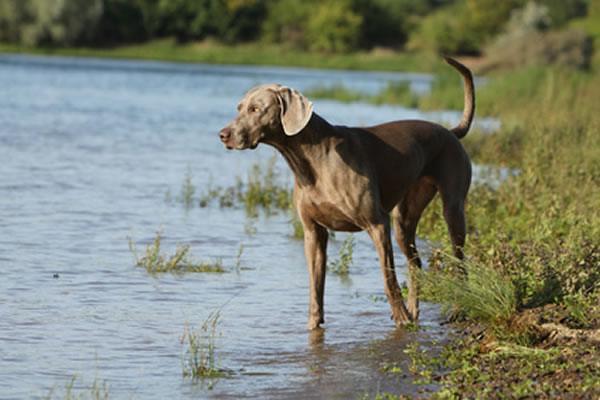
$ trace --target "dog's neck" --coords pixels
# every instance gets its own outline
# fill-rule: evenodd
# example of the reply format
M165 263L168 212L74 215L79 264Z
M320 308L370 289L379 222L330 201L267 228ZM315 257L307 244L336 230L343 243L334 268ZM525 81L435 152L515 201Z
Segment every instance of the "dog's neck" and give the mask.
M283 156L294 173L297 183L301 186L315 185L316 181L315 169L318 169L318 163L324 159L330 149L330 144L323 142L329 142L333 136L324 135L323 132L334 132L333 127L326 121L314 112L307 126L302 131L295 135L291 136L278 136L278 139L265 142L276 148Z

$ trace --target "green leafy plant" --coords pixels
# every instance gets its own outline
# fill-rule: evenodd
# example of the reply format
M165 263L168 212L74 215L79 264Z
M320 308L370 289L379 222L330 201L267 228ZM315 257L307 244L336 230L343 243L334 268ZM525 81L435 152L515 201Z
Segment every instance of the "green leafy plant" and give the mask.
M328 266L328 270L333 273L342 276L347 276L349 273L349 268L353 262L353 255L355 240L353 235L349 235L344 241L339 250L338 257L335 261L330 261Z
M198 262L192 261L189 257L190 245L178 246L173 256L164 256L161 252L161 248L162 236L160 231L158 231L152 243L146 247L144 254L141 256L138 255L134 242L129 238L129 247L134 256L136 266L145 268L147 272L151 274L170 273L180 274L190 272L215 273L223 273L225 270L220 259L214 262Z

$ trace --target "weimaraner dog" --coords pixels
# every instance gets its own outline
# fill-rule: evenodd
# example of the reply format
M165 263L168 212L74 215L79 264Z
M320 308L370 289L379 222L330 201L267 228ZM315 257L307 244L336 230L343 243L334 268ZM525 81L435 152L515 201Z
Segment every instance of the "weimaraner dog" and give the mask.
M278 84L260 85L250 90L238 105L238 116L220 131L220 139L228 149L255 149L259 143L269 144L280 151L295 175L294 203L304 229L304 244L310 282L309 329L314 329L324 322L324 294L328 229L339 231L367 231L377 250L384 279L385 290L396 326L418 320L418 287L415 274L422 265L415 246L415 235L417 224L423 211L439 190L443 202L444 214L456 257L462 259L466 233L464 206L471 179L471 162L459 140L467 134L473 118L475 106L474 86L471 71L455 60L446 57L447 62L460 72L464 79L465 101L462 121L451 130L434 123L417 120L394 121L370 127L333 126L313 111L312 103L298 91ZM395 273L390 231L390 213L398 244L407 257L409 268L408 308L404 303Z

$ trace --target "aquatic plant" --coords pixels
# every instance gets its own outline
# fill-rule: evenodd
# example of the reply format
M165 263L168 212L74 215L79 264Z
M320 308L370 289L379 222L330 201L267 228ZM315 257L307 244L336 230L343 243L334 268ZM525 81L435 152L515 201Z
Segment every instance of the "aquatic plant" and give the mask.
M187 208L191 208L193 204L194 200L194 196L196 189L192 181L192 176L191 169L188 165L188 167L185 174L183 183L180 191L180 195L176 199L181 203Z
M97 376L90 385L84 385L80 388L76 388L77 375L74 375L66 384L63 393L57 393L54 388L50 392L45 398L48 400L58 399L71 400L80 400L84 399L97 400L108 400L110 397L109 387L106 381L101 381Z
M144 254L140 257L137 252L134 242L129 238L129 246L130 250L134 256L136 266L145 268L151 274L156 274L168 272L178 274L190 272L207 273L223 273L225 270L220 259L213 262L198 262L191 260L189 255L190 245L181 245L177 247L174 255L170 256L164 256L161 252L161 248L162 236L160 231L158 231L152 243L146 247Z
M352 264L353 260L353 254L355 242L353 235L348 235L342 244L339 250L337 259L329 262L328 269L331 272L338 275L345 276L349 275L349 268Z
M218 200L220 207L232 207L238 204L244 205L248 217L256 217L260 208L269 214L276 210L281 210L285 211L289 210L292 204L292 191L289 186L279 182L278 175L275 168L277 154L274 154L265 165L257 163L252 166L245 182L238 176L235 186L225 187L210 187L201 195L199 203L201 207L206 207L214 200Z
M218 368L216 353L216 340L218 335L217 328L220 321L220 309L210 313L198 330L194 330L186 325L180 340L183 347L182 362L182 372L184 377L189 377L193 379L220 378L227 375L226 371Z
M304 237L304 232L302 223L299 218L296 211L293 210L291 211L292 215L290 222L293 230L292 237L296 239L303 239Z

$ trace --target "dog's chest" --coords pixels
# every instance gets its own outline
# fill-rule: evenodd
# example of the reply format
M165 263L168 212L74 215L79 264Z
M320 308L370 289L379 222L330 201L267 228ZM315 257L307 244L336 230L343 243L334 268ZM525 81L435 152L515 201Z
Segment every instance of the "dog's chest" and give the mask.
M357 182L349 181L340 181L336 186L330 182L323 185L318 185L299 189L298 204L304 214L321 225L333 230L344 231L361 231L362 222L366 219L365 211L370 211L371 198L368 191L362 188L363 184L357 187Z

